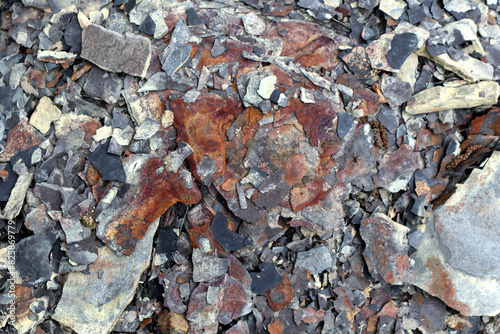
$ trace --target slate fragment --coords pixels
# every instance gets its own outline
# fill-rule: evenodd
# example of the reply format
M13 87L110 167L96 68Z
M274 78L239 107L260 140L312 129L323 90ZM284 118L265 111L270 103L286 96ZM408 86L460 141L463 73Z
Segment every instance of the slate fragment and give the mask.
M408 145L404 144L397 150L390 154L384 156L378 167L378 173L372 177L376 186L385 188L391 192L395 193L405 189L414 171L415 171L419 168L418 153L414 152Z
M103 180L112 181L126 182L126 177L122 162L120 157L116 155L108 153L108 149L110 142L109 140L104 144L100 145L96 150L89 154L88 159L92 164L99 172Z
M83 39L81 57L90 61L100 67L104 70L112 72L123 72L134 76L145 77L151 57L151 44L148 38L131 34L127 32L124 36L108 29L95 25L90 25L83 31L82 35Z
M57 235L51 232L47 232L25 238L15 245L16 258L15 267L21 277L26 284L30 286L36 286L49 280L52 273L52 269L49 260L49 256L51 252L52 246L57 239Z
M101 69L97 67L93 67L90 71L87 77L83 90L88 94L93 97L99 98L110 104L114 104L117 103L123 86L121 82L114 78L108 73Z
M401 285L412 279L413 272L408 252L409 247L407 238L406 236L410 229L394 222L384 214L376 213L371 217L362 220L360 227L360 233L366 245L363 255L367 263L370 273L377 278L394 285Z
M1 172L2 177L0 177L0 202L7 202L9 199L12 190L15 186L16 182L18 178L18 175L13 171L10 163L7 163L5 167Z
M266 262L259 265L260 272L251 272L250 275L252 278L251 291L257 295L261 294L273 288L279 284L282 280L282 276L278 272L274 264Z
M229 266L229 260L213 255L204 254L200 249L194 247L192 256L193 266L193 282L207 282L217 278L225 274Z
M392 108L396 108L406 102L411 100L413 95L411 87L408 82L404 82L397 77L387 76L383 76L381 84L381 89L384 96L391 107Z
M72 328L78 333L100 333L105 334L111 331L120 315L132 299L142 274L149 267L153 238L157 228L159 220L155 220L149 227L142 239L138 241L135 251L128 257L118 255L108 247L101 247L98 251L98 257L95 262L89 265L88 274L73 272L68 274L68 278L64 286L62 295L52 317L60 323Z
M391 41L391 46L386 56L387 62L392 68L396 69L400 69L404 62L412 52L416 50L418 46L418 36L413 33L402 33L400 34L396 34Z
M290 283L290 281L287 275L284 275L282 281L276 286L265 292L265 294L268 300L269 305L274 312L277 312L282 310L286 307L291 303L294 296L295 296L293 288Z
M244 247L244 238L240 235L228 229L228 220L226 216L221 213L217 213L213 219L211 223L210 228L213 232L214 236L214 240L220 244L224 247L225 251L229 252Z
M29 122L43 134L47 134L50 129L50 126L53 121L57 121L61 116L61 112L52 102L50 98L46 97L42 97L39 102L35 110L31 116Z
M326 270L330 270L333 266L333 260L331 256L330 252L325 246L320 246L305 252L297 252L297 259L295 263L295 268L304 268L308 270L313 274L319 274Z
M482 170L474 169L464 185L458 185L457 191L440 207L431 213L431 217L427 221L424 236L417 246L417 252L413 254L412 258L415 262L415 271L414 278L408 282L418 286L430 294L438 298L464 315L494 315L500 312L499 306L497 302L500 292L500 275L498 255L498 231L496 227L498 220L498 196L494 195L498 180L500 153L494 152Z
M191 7L192 8L188 8L186 12L187 16L187 24L188 26L192 26L203 25L207 23L207 21L199 16L199 15L195 10L195 9Z

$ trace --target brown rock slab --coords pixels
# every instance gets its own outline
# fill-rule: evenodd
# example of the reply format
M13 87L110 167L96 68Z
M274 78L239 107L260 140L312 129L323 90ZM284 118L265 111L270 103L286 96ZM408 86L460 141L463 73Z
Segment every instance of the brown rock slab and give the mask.
M168 309L164 309L158 316L158 328L162 334L185 334L189 330L189 326L188 322L183 314L179 314L174 312L170 312Z
M25 121L21 121L10 130L8 135L4 150L0 154L0 162L6 162L17 153L19 152L40 144L43 139L43 137L32 125Z

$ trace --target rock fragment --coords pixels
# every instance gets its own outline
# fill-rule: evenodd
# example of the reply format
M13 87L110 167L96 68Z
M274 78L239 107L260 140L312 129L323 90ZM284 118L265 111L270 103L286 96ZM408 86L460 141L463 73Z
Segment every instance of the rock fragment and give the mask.
M301 252L297 253L297 259L295 265L296 268L304 268L308 270L313 274L319 274L326 270L332 269L333 265L332 258L329 250L325 246L321 246L305 252Z
M495 151L482 170L475 169L464 185L459 185L457 191L449 198L445 204L431 213L431 217L427 220L425 232L423 237L416 247L418 251L411 257L415 262L415 276L409 282L416 285L445 302L449 306L468 316L475 315L495 315L499 313L500 309L497 301L500 294L500 272L497 248L499 236L497 227L498 205L499 199L495 192L500 171L500 154ZM481 187L476 186L481 183Z
M452 109L468 108L472 108L480 106L489 106L497 103L500 93L500 88L499 84L493 81L484 81L474 84L466 84L456 87L435 87L422 91L414 96L412 101L408 102L405 111L410 114L416 114L429 113Z
M245 15L242 18L243 25L245 30L247 34L257 36L259 36L263 34L266 28L266 25L264 20L258 16L253 12L250 13Z
M30 118L30 123L42 133L45 134L50 130L50 126L52 122L58 120L61 115L61 111L52 103L51 99L47 97L43 97L38 104L37 107Z
M97 25L89 25L83 32L83 37L81 57L90 61L100 67L104 70L112 72L123 72L134 76L145 77L151 57L151 44L148 38L131 34L127 32L124 36L115 32Z
M371 217L362 220L360 227L360 233L366 245L363 255L367 263L369 271L377 278L394 285L400 285L409 281L412 277L412 265L408 253L409 246L406 234L411 230L404 226L394 222L384 214L378 213Z
M108 247L99 248L98 257L94 263L89 266L88 274L74 272L69 274L63 289L63 293L52 318L65 325L72 328L78 333L109 333L115 325L120 315L132 299L142 274L149 267L149 263L154 234L158 226L159 219L148 227L148 229L144 236L137 244L135 251L128 257L118 255Z
M208 282L221 276L225 274L229 266L229 260L212 255L205 254L199 249L195 248L193 251L193 280L196 282Z

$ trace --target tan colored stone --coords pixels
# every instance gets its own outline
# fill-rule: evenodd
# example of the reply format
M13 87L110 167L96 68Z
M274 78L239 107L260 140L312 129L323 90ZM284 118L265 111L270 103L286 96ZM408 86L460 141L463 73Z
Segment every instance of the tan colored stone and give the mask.
M493 78L494 67L490 64L486 63L472 57L470 57L466 60L453 61L447 53L445 53L438 56L431 58L435 63L452 72L456 74L465 80L470 82L474 82L484 80L492 80Z
M32 115L29 122L42 133L45 134L50 130L50 126L52 122L58 120L61 115L61 111L54 105L52 103L51 99L47 97L42 97L38 105Z
M434 87L423 91L415 95L413 100L408 103L405 111L410 114L418 114L435 112L452 109L469 108L492 105L497 103L500 93L500 87L498 83L493 81L485 81L473 84L467 84L457 87Z
M162 334L184 334L188 332L189 326L188 322L183 314L179 314L172 312L170 312L166 309L162 311L158 317L158 323L159 329Z

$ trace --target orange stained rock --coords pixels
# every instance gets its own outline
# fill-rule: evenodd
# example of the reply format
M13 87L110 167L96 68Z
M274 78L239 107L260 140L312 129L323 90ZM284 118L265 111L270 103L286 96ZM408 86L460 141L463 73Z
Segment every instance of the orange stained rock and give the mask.
M186 103L180 98L174 100L170 102L170 106L175 115L174 120L174 125L178 132L178 139L188 143L192 148L194 153L188 157L191 167L193 175L201 181L201 177L198 175L197 168L198 165L206 156L215 163L215 172L208 184L218 177L224 174L226 162L226 148L228 145L228 140L226 135L227 129L242 110L239 100L208 93L199 96L195 103Z

